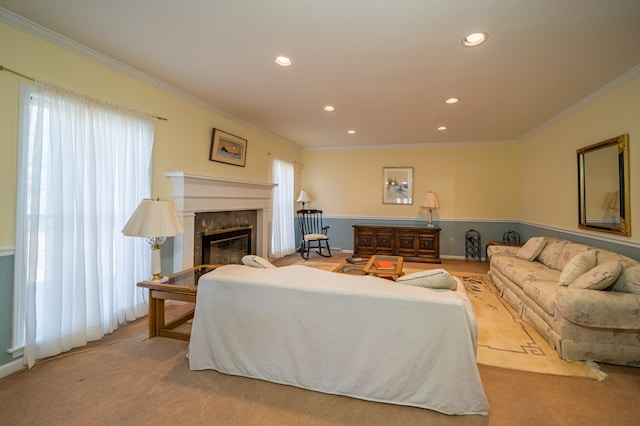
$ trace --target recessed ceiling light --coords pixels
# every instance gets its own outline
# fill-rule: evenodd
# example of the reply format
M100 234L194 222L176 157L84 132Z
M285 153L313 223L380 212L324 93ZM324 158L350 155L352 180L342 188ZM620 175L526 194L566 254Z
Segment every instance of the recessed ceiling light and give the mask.
M437 130L442 131L447 130L447 127L445 126L439 126L437 129Z
M483 43L487 40L488 36L488 34L481 32L477 32L469 34L463 39L462 44L467 47L474 47L479 45Z
M275 63L280 66L285 67L287 67L291 65L292 63L291 59L287 57L283 56L278 56L274 58Z
M335 110L334 106L328 105L323 108L325 110L323 111L331 112Z
M354 130L348 130L347 133L350 134L356 134L356 131Z
M445 100L445 103L450 104L454 104L460 101L458 100L460 99L453 97L452 97Z

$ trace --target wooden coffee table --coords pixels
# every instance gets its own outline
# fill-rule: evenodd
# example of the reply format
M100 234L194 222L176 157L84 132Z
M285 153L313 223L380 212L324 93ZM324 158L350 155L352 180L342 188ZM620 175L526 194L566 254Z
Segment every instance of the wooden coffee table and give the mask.
M365 263L355 264L345 261L341 263L335 268L334 268L332 272L354 275L365 275L364 271Z
M399 256L381 255L373 255L363 269L365 274L383 277L392 277L394 280L404 275L403 270L403 257ZM391 264L391 267L387 268L380 267L379 262L387 262Z

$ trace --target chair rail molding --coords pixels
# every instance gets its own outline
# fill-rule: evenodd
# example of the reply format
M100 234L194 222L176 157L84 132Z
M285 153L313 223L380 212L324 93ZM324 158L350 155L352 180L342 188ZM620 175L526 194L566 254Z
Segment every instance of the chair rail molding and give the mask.
M11 256L15 254L15 248L13 247L0 247L0 257Z

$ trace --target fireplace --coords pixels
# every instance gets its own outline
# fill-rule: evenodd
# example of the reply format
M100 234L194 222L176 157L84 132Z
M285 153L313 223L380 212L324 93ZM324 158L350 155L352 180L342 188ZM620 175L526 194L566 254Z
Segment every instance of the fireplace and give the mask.
M252 226L245 226L247 227L220 229L222 230L206 231L202 233L202 251L201 264L241 264L242 258L246 255L251 254L251 242Z
M233 212L241 216L248 212L252 212L254 220L236 219L226 224L218 224L212 227L201 228L202 231L215 230L249 225L253 226L251 240L252 247L251 254L256 254L263 257L269 257L269 226L271 219L271 193L275 184L271 183L245 181L176 172L167 172L166 176L172 181L174 200L178 214L182 218L185 233L174 238L173 257L173 270L178 271L199 264L202 258L202 254L197 252L203 238L198 234L197 225L200 221L199 216L204 213L223 214L229 215Z

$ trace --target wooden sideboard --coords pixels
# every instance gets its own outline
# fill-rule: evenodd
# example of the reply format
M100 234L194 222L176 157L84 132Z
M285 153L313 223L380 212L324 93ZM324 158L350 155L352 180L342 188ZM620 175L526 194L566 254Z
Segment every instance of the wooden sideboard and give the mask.
M373 225L353 225L354 231L354 257L367 257L377 254L386 255L401 256L407 261L434 263L441 263L440 256L440 228Z

